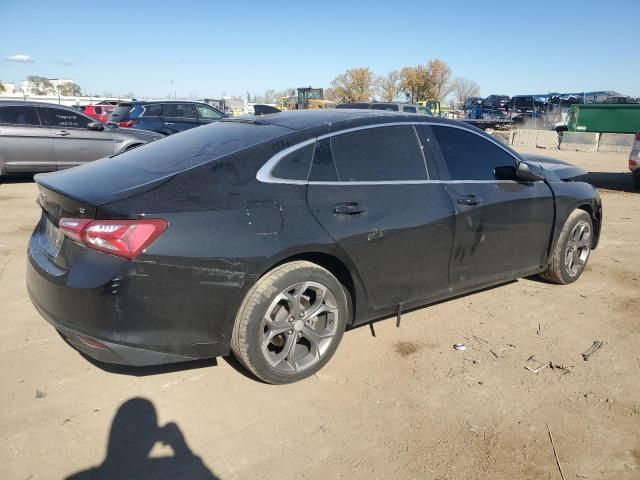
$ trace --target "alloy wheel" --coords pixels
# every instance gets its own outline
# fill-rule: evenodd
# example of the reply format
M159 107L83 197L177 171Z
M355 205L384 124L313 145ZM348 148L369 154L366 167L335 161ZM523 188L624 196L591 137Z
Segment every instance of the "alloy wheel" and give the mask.
M308 281L295 284L280 292L271 303L262 320L260 346L264 357L271 367L282 373L297 373L318 363L329 348L337 331L339 311L335 295L327 286L317 282Z

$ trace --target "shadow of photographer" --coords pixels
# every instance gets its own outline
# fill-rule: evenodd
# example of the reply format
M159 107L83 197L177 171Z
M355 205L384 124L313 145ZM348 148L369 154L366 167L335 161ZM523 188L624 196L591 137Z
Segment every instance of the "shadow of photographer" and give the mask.
M116 414L112 423L106 457L101 465L70 475L66 480L93 480L156 479L175 480L179 479L200 480L214 480L219 479L189 448L179 427L173 422L159 427L155 408L149 400L142 398L132 398L121 405ZM173 449L173 456L150 458L149 454L157 441Z

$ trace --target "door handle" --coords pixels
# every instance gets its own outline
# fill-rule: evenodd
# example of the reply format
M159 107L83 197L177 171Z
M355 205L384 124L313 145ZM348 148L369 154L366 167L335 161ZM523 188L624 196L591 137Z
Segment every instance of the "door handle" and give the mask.
M458 204L469 206L472 206L480 204L483 200L474 196L468 196L466 197L461 197L457 199Z
M175 124L171 122L170 122L165 122L164 124L168 126L171 126Z
M362 206L355 202L347 202L349 203L339 204L335 205L334 210L334 214L339 215L354 215L366 212L367 211L366 207Z
M55 132L55 135L60 136L66 136L70 135L70 133L66 131L62 130L64 131Z

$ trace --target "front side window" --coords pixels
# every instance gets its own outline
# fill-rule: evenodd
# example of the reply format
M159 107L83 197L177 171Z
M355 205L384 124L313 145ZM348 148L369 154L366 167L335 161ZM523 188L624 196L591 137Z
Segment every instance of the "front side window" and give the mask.
M204 105L196 105L196 109L199 115L202 119L217 120L221 119L222 115L219 112L212 108Z
M416 108L412 106L405 106L403 109L404 112L413 113L417 113L416 110Z
M42 110L46 111L48 117L47 122L48 126L59 128L86 128L89 123L94 122L94 120L90 118L70 110L54 108L43 108Z
M196 118L196 115L194 107L192 104L165 104L164 109L164 117L185 118Z
M463 129L444 126L435 126L431 127L440 149L452 180L495 180L494 168L504 166L515 166L515 161L512 155L492 142L475 133Z
M35 107L10 106L8 107L0 107L0 124L25 125L35 125L39 127L40 123Z
M331 137L331 147L339 181L397 181L428 180L427 170L419 141L414 127L410 125L396 126L369 128L338 135Z

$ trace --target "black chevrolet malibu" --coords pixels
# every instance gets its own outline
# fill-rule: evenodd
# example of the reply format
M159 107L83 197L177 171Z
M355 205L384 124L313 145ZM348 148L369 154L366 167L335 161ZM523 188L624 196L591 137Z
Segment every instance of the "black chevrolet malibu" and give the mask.
M522 155L472 126L439 118L370 110L320 110L277 113L260 117L230 118L71 170L36 176L43 215L31 238L28 253L27 287L34 305L71 345L99 361L135 365L151 365L233 354L260 379L272 383L294 382L314 373L330 360L347 327L535 273L562 285L578 279L599 239L602 206L597 191L589 184L570 180L584 172L566 163L548 158Z

